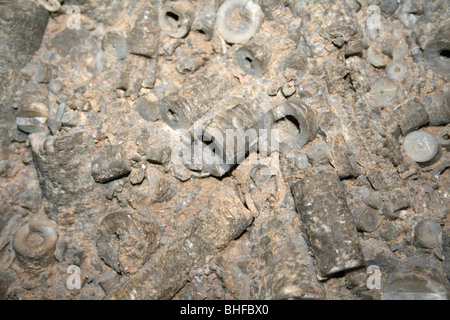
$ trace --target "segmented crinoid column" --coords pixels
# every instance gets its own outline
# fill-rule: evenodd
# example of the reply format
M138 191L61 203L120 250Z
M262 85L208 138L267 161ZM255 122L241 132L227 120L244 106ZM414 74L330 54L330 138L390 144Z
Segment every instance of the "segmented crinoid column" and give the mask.
M218 74L214 74L210 77L202 76L198 76L190 81L176 93L171 93L165 96L160 102L160 113L163 120L173 129L189 129L193 124L214 107L216 103L228 93L236 84L235 80L229 77L224 77Z
M268 111L260 121L260 128L267 130L267 135L268 141L271 146L271 151L279 151L283 153L289 152L293 150L302 148L305 144L314 139L318 129L318 122L315 111L309 107L303 102L299 100L288 100ZM274 129L278 130L275 135L271 133ZM278 146L274 146L276 142ZM272 140L277 138L277 141Z
M134 215L130 213L119 212L110 214L103 219L98 229L98 233L96 243L99 256L110 266L120 273L136 273L139 269L157 249L159 245L158 238L159 232L157 226L153 223L139 219Z
M291 186L291 190L295 200L296 207L307 229L308 241L314 253L315 259L315 263L318 273L323 277L327 277L338 272L358 267L364 265L364 257L361 249L355 224L346 201L345 193L338 176L334 170L326 170L324 169L313 175L299 181Z

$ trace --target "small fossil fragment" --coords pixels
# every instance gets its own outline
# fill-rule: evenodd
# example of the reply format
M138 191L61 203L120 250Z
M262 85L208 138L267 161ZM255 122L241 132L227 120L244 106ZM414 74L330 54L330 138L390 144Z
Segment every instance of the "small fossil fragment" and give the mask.
M374 209L381 210L383 205L382 201L383 201L381 193L377 191L367 189L367 193L366 191L363 196L363 201L368 205Z
M427 44L424 52L424 56L430 67L433 71L448 78L450 77L450 66L449 62L450 44L450 27L448 22L445 22L442 26L437 29L434 34L434 38L430 40Z
M270 58L270 53L267 47L263 43L259 43L252 40L252 41L243 46L237 50L236 55L236 60L238 65L243 71L252 76L256 78L260 78L263 74L269 62Z
M43 132L47 130L46 124L49 116L49 91L46 85L36 83L33 81L29 81L25 88L22 95L21 106L16 116L16 123L18 128L23 132L30 133Z
M122 75L118 88L126 90L125 96L137 97L138 94L141 88L146 84L146 86L151 87L154 85L156 70L156 59L150 59L140 55L128 54L125 59Z
M60 10L62 1L56 0L37 0L37 2L50 12L55 12L59 10Z
M46 63L41 62L37 63L31 62L25 66L25 67L21 70L22 76L23 74L27 81L32 81L36 83L40 83L47 84L49 83L52 77L53 73L53 71L50 65Z
M124 156L123 150L121 146L113 145L107 147L95 154L91 164L92 170L92 175L95 181L101 183L105 183L110 181L116 179L120 178L130 173L131 169L129 164L127 160Z
M429 248L431 249L443 244L442 235L442 229L439 223L431 219L426 219L417 223L414 230L415 238L417 240L418 244L425 248Z
M216 12L214 4L207 4L204 9L196 18L192 26L192 30L195 30L204 40L209 41L211 40L214 32L215 23L216 19ZM213 0L208 2L214 2Z
M126 96L131 96L136 98L141 88L153 88L156 78L157 55L159 50L159 40L160 30L156 22L156 17L157 13L156 9L149 5L145 5L141 10L133 28L129 33L127 43L129 53L126 57L121 79L118 88L126 90Z
M410 200L407 192L405 189L397 188L388 193L383 195L383 212L388 218L393 220L398 218L401 210L406 209L410 206Z
M450 105L448 104L448 100L442 92L440 92L426 97L422 102L422 103L426 110L429 116L429 123L434 126L443 125L450 123Z
M13 247L19 260L31 268L38 268L47 265L53 261L54 259L53 253L55 249L58 236L55 223L53 221L42 218L39 218L29 222L17 230L13 237Z
M381 13L385 16L388 17L392 15L398 7L399 4L397 0L381 0L381 2L379 5Z
M403 81L406 77L408 69L405 63L399 62L401 61L396 61L394 60L389 63L386 67L386 75L390 78L396 81Z
M312 145L307 151L308 158L314 166L315 165L327 164L329 160L330 149L328 145L326 143L322 142L317 142Z
M372 95L375 105L382 106L387 105L393 101L397 97L398 93L398 87L394 81L386 77L381 77L376 80L372 86Z
M337 136L331 139L329 143L330 147L329 154L329 159L330 163L335 169L340 179L358 176L358 170L357 165L344 137L342 134L338 134Z
M388 61L388 57L387 57L383 54L382 54L380 49L378 49L376 44L372 44L367 50L367 59L374 67L379 68L383 68L387 65Z
M415 98L410 101L404 104L394 111L394 117L397 122L398 123L402 133L405 136L414 131L425 125L429 122L429 116L426 110L417 98Z
M263 22L264 18L264 14L259 4L251 0L226 0L220 7L217 13L217 27L224 40L230 43L237 43L241 44L245 43L255 35Z
M157 22L157 12L155 8L149 5L145 5L141 10L133 28L128 35L128 47L130 53L143 56L149 58L156 58L157 52L158 54L160 29Z
M271 299L301 300L324 299L324 293L322 284L318 281L314 271L313 258L308 254L309 249L307 244L301 234L295 232L288 234L283 234L283 241L278 241L278 234L283 232L287 233L287 231L279 230L273 227L274 231L269 229L270 234L264 237L269 243L265 245L267 251L273 252L267 259L265 267L268 271L267 285Z
M138 219L134 214L122 212L117 213L112 213L105 217L100 224L96 241L97 249L100 256L105 262L119 273L128 273L132 274L136 273L139 269L150 257L157 249L159 245L158 239L159 233L157 226L154 223Z
M275 131L275 139L278 139L279 151L283 153L287 153L293 150L301 148L315 137L318 127L318 121L315 112L303 102L298 100L289 100L272 109L264 115L260 122L260 129L268 130L267 135L270 144L272 137L272 132L275 128L278 132Z
M425 166L430 164L435 161L440 154L441 149L437 140L435 136L425 131L415 131L408 134L405 138L403 144L403 149L406 155L413 160L420 164Z
M148 98L144 96L141 96L136 102L136 108L139 114L144 120L148 121L153 122L157 120L159 116L159 105L157 101L153 101Z
M187 1L174 1L172 2L167 2L160 10L158 16L158 20L159 26L163 32L170 36L174 38L181 38L187 35L190 30L195 16L195 12L193 7L191 3Z
M221 177L232 168L235 164L240 163L255 146L258 140L258 122L260 115L249 102L238 96L229 95L218 103L211 112L200 119L201 128L197 129L195 124L191 133L194 138L193 155L195 158L197 149L202 150L203 164L201 170L217 177Z
M112 55L121 60L125 58L128 52L128 47L126 38L118 31L110 31L103 37L102 42L102 49L106 52Z
M450 150L450 126L447 125L447 126L440 129L437 136L438 141L440 145L448 150Z
M388 274L384 285L382 289L382 300L400 300L404 299L411 300L447 300L449 288L448 280L435 259L422 256L415 256L402 261L402 264L398 266Z
M181 88L175 93L170 93L161 99L159 107L162 119L173 129L190 129L192 125L210 110L211 110L218 101L225 96L227 92L233 88L235 82L228 77L222 77L217 74L214 74L209 77L201 76L195 78Z
M397 61L402 59L406 57L409 52L409 47L405 40L401 40L394 44L394 45L392 49L392 57L394 61Z
M368 207L359 207L352 211L355 222L357 229L360 231L368 232L369 233L375 231L380 224L381 220L377 211L372 208Z

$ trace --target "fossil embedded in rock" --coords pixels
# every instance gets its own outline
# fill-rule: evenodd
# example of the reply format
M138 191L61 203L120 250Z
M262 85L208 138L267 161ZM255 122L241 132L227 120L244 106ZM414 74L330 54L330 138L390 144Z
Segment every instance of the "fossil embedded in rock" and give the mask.
M162 31L168 35L175 38L181 38L187 35L190 30L192 24L195 16L195 12L192 4L187 1L175 1L166 3L159 11L158 19L159 25Z
M124 59L128 52L128 47L126 38L118 31L110 31L103 37L102 42L102 49L106 52L114 56L119 59Z
M130 168L129 164L127 160L124 156L124 152L121 146L111 145L98 152L94 157L91 164L92 170L92 175L95 181L100 183L104 183L112 180L120 178L130 173Z
M424 56L430 67L433 71L446 77L450 77L450 65L449 61L450 57L450 27L448 22L445 22L444 25L434 32L434 37L427 44L424 52Z
M359 242L355 224L347 204L342 186L336 173L331 170L321 170L319 173L307 178L301 180L292 185L291 188L295 201L296 207L307 229L308 241L315 255L315 262L318 272L322 277L326 277L341 271L358 267L364 265L364 260ZM340 239L338 242L334 239Z
M238 96L229 95L218 103L210 113L199 119L198 126L194 125L192 131L194 139L193 146L193 157L197 156L196 152L200 151L203 158L202 165L202 172L207 172L214 176L221 177L227 172L236 164L242 162L250 150L254 150L258 141L258 121L260 114L253 107L251 103Z
M18 258L29 267L36 268L42 267L49 264L54 260L53 253L55 249L58 236L55 222L41 218L29 222L17 230L13 237L13 246Z
M129 273L134 274L150 257L155 252L159 245L159 231L157 227L154 223L141 219L130 213L120 212L110 214L103 219L99 227L96 242L98 253L105 262L119 273Z
M450 126L446 125L448 126L441 128L438 134L437 138L440 145L448 150L450 149Z
M374 83L372 87L372 97L375 104L381 106L388 105L397 97L398 93L398 87L394 81L386 77L379 77Z
M431 219L426 219L417 223L414 230L415 238L418 243L422 246L426 248L434 248L443 244L442 237L442 229L439 223Z
M252 76L256 78L260 78L263 74L269 62L270 58L270 53L266 47L264 47L264 44L259 44L256 42L252 42L243 46L237 50L236 55L236 60L238 65L243 71Z
M51 12L55 12L57 11L61 8L61 4L62 0L37 0L37 2L41 5L47 10Z
M426 110L419 100L416 98L407 102L394 111L394 117L399 125L403 135L406 135L416 130L425 125L429 122L429 116Z
M403 145L403 149L405 153L408 157L422 165L426 165L432 162L439 156L440 152L440 147L438 142L435 136L425 131L414 131L407 135L404 140Z
M170 93L161 99L159 107L162 119L173 129L190 129L192 125L214 107L216 103L226 95L234 86L234 80L227 77L222 77L214 73L211 77L202 76L196 77L186 84L175 93Z
M241 44L245 43L249 40L256 34L264 19L264 14L259 5L252 0L226 0L220 7L217 13L217 28L224 40L230 43L239 43Z
M391 61L386 67L386 73L388 77L392 79L397 81L401 81L405 79L407 75L407 71L408 71L406 64L403 63L398 61Z
M429 121L430 125L435 125L433 126L441 125L445 125L450 122L450 106L446 97L442 92L438 92L438 93L427 96L422 102L422 103L426 110L429 116Z
M318 125L318 121L314 110L301 101L289 100L270 110L260 121L260 128L263 129L268 130L267 135L268 139L272 139L272 131L276 128L274 139L279 140L276 142L274 141L270 144L279 143L279 151L286 153L293 150L301 148L315 137Z

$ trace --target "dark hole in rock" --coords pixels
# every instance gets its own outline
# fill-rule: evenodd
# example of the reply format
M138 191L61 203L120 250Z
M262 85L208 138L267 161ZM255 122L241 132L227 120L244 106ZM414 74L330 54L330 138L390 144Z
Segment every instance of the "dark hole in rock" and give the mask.
M169 12L166 12L167 21L172 25L177 27L181 26L179 24L179 19L180 19L178 15L172 12L168 11Z
M178 114L171 109L170 108L167 112L167 117L168 115L169 119L175 122L178 122L179 121L179 117Z
M253 60L251 57L246 57L245 60L247 67L247 68L251 69L252 68L252 64Z
M441 57L450 58L450 50L448 49L443 49L445 50L441 50L439 54Z

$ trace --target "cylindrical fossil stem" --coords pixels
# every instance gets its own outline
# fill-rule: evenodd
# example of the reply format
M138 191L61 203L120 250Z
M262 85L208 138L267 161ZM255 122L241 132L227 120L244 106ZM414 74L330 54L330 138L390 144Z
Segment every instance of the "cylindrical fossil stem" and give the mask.
M206 205L187 228L178 232L176 237L169 243L156 252L150 259L127 283L106 298L110 299L170 299L189 281L189 272L196 267L205 266L207 257L216 254L218 250L227 246L230 242L241 234L251 223L253 219L250 211L244 207L237 196L233 186L226 183L212 191L206 204L197 202L191 204L199 207ZM234 209L224 214L223 207L229 207Z
M261 116L261 112L242 97L230 95L225 98L217 104L211 112L200 119L194 126L192 131L192 135L194 139L194 163L198 151L201 151L202 159L202 171L217 177L221 177L227 172L236 164L244 160L249 151L256 146L259 138L258 127L258 121Z
M260 122L260 128L270 131L277 129L279 133L274 135L269 132L268 133L269 142L273 149L275 141L271 141L273 137L278 137L278 141L279 150L271 150L272 151L279 151L283 153L287 153L295 149L299 149L314 138L318 129L318 121L315 112L304 103L298 100L289 100L272 109L264 115ZM289 124L289 128L286 128L285 124Z
M450 77L450 65L449 61L450 51L450 22L445 22L442 26L437 29L434 38L427 44L424 52L424 56L430 67L433 71L448 78Z
M156 225L152 223L138 219L134 215L122 212L110 214L103 219L99 227L96 242L97 249L100 256L106 263L120 273L136 273L141 266L145 263L156 250L158 246L158 230ZM139 246L135 245L139 242Z
M30 222L18 229L14 235L13 240L13 246L18 258L28 266L34 268L45 265L51 262L53 258L52 253L55 251L56 243L58 237L55 225L52 221L45 219L39 219Z
M273 262L265 265L269 272L268 279L268 285L273 299L299 299L303 300L324 299L324 293L322 284L318 281L314 271L314 266L312 258L309 254L309 249L307 244L300 233L292 233L285 235L284 241L272 241L268 244L272 250L279 253L272 255Z
M338 175L332 170L321 169L318 173L294 183L291 187L297 209L307 230L308 242L314 253L316 266L319 274L323 277L327 277L338 272L362 266L364 265L364 257L360 246L355 224L347 204L343 188L340 183Z
M427 112L429 116L429 124L433 126L444 125L450 123L450 107L449 102L446 96L442 92L438 92L440 93L433 94L427 97L422 101L423 105Z
M329 139L330 149L330 162L335 169L340 179L357 176L358 172L357 165L344 137L340 132L334 137Z
M188 129L201 117L211 109L221 98L225 96L228 91L232 89L235 83L231 78L219 76L217 73L210 77L200 76L193 79L183 88L176 93L171 93L160 100L160 113L163 120L173 129Z
M17 127L21 130L27 133L43 132L47 130L46 124L49 114L48 106L49 104L49 91L46 85L35 83L34 81L30 81L26 86L23 92L22 97L21 106L17 114L16 121Z
M51 218L55 219L60 212L59 207L75 206L79 207L83 203L92 203L92 201L100 201L99 197L93 199L91 195L97 192L95 181L92 179L90 162L91 156L95 151L94 146L94 139L95 133L77 130L73 130L66 135L56 136L47 136L43 133L30 135L33 161L36 168L39 181L44 198L54 206L51 210L46 212ZM60 168L56 172L54 168Z
M242 44L247 42L249 40L256 34L264 19L264 14L260 6L252 0L226 0L219 9L217 13L217 26L220 33L224 40L230 43L238 43Z
M160 29L157 22L157 10L147 4L142 9L136 21L135 25L128 36L128 45L130 53L144 56L148 58L155 58L158 52Z
M394 111L394 117L398 124L402 132L402 134L406 136L409 133L418 129L429 122L429 116L427 112L423 106L417 98L413 99L400 107Z
M3 121L0 125L0 159L7 158L9 153L8 147L11 142L8 134L4 134L12 127L15 120L15 110L9 106L13 106L17 103L16 98L17 92L21 90L22 85L22 79L18 71L22 69L29 61L35 51L39 49L44 32L46 28L48 17L48 12L43 8L34 2L30 1L0 1L0 83L2 83L2 87L0 91L0 98L2 106L0 109L0 117Z
M194 30L206 41L210 41L213 35L216 18L216 11L214 5L206 5L206 7L199 15L194 22L192 28Z
M263 74L266 68L269 63L271 54L268 47L268 43L261 43L260 41L256 41L252 40L251 42L243 46L237 50L236 55L236 61L238 65L243 71L252 76L256 78L260 78Z
M187 1L172 1L167 3L160 9L158 19L159 25L162 31L168 35L174 38L181 38L187 35L190 29L193 22L195 16L195 12L193 6Z

